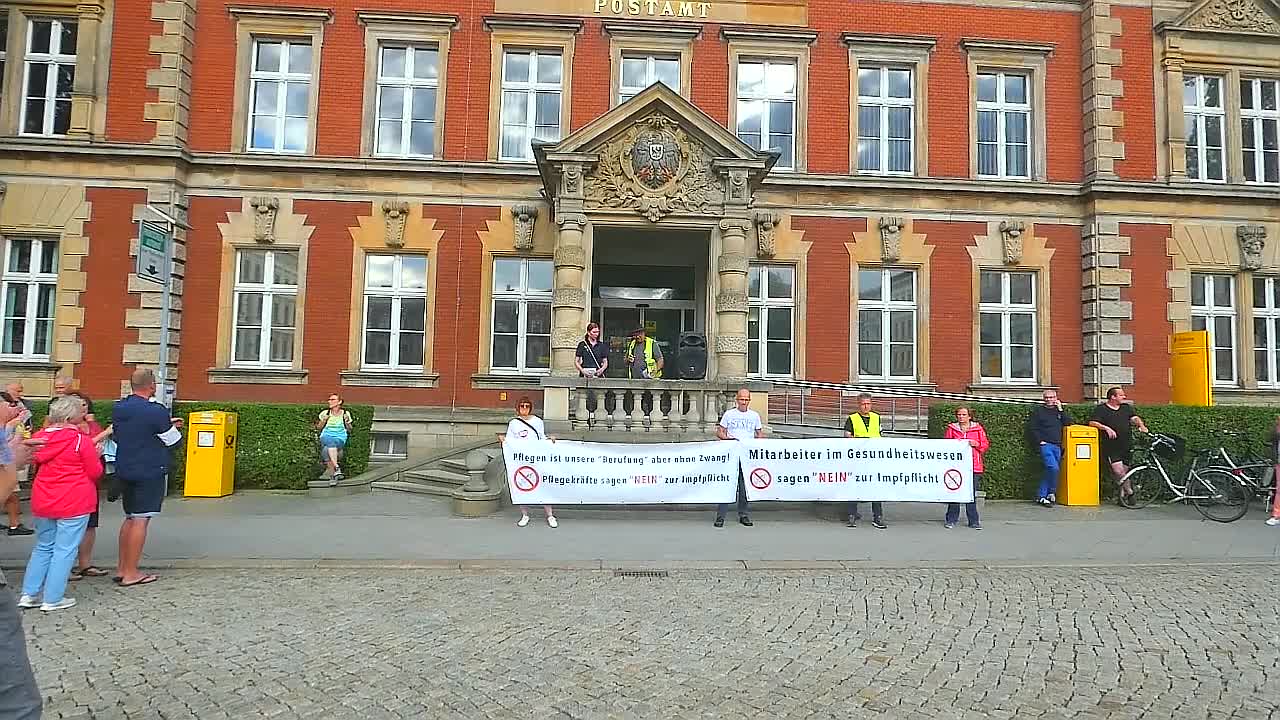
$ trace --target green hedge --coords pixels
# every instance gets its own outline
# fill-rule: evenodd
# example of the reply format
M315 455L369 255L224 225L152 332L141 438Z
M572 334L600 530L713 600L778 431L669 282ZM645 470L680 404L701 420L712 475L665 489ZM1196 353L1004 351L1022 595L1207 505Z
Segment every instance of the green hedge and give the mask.
M313 427L322 405L215 402L178 402L174 414L188 422L192 412L219 410L238 413L238 422L235 483L236 489L305 489L308 481L317 478L319 464L318 433ZM372 405L346 405L353 418L353 429L344 453L343 471L350 476L364 472L368 465L371 443ZM185 440L175 448L175 467L170 491L180 493L183 486L186 451ZM114 401L94 401L94 414L103 427L109 424ZM47 410L47 402L35 402L35 425L40 425Z
M990 499L1034 499L1042 468L1038 451L1031 448L1025 437L1025 424L1032 405L968 404L976 420L984 426L992 446L984 456L983 488ZM1187 439L1189 448L1214 447L1223 442L1230 448L1263 451L1280 409L1275 407L1235 406L1196 407L1172 405L1134 407L1152 431L1179 435ZM957 402L931 405L929 416L929 437L941 438L947 424L953 421ZM1096 405L1077 404L1064 406L1066 413L1079 423L1086 423ZM1222 438L1215 433L1220 430L1244 431L1248 435L1238 440ZM1102 489L1104 498L1110 498L1115 492L1114 482L1103 482ZM1104 478L1109 478L1109 470L1101 466L1100 472Z

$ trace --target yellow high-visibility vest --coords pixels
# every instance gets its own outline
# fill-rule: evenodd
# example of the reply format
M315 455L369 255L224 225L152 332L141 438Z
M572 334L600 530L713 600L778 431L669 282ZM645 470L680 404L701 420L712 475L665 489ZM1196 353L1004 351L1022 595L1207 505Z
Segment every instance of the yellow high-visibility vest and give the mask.
M662 371L657 368L657 361L654 355L654 339L646 336L643 351L643 358L645 365L650 377L656 379L662 377ZM626 354L634 358L636 342L633 338L628 344ZM628 368L628 378L632 377L632 367L629 363Z
M861 415L857 413L852 414L849 416L853 429L853 436L856 438L881 438L879 415L873 412L869 416L869 426L864 421Z

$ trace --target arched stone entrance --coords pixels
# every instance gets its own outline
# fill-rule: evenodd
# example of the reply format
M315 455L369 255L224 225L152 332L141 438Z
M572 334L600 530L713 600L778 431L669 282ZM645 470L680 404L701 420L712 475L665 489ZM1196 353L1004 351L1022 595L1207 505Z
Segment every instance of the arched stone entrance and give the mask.
M535 156L556 227L551 347L552 377L575 377L574 353L589 317L591 259L595 254L595 230L607 227L706 231L708 239L708 271L705 281L709 310L705 325L708 342L708 379L728 382L747 378L747 276L749 259L769 244L772 216L766 213L757 219L752 210L753 193L776 161L776 154L757 152L669 88L658 83L559 142L535 145Z

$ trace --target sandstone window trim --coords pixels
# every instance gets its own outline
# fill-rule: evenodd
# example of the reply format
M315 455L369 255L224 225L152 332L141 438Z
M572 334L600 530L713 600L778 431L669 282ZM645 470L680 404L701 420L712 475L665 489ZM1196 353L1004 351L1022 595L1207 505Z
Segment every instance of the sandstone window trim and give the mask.
M250 94L252 90L251 74L258 41L301 40L309 41L311 51L310 84L308 94L308 130L306 146L301 152L281 153L289 155L310 155L315 153L318 118L318 104L323 50L324 26L333 18L330 10L277 7L229 6L226 11L236 20L236 62L232 124L232 149L236 152L252 152L256 154L271 154L275 151L252 150L250 132L253 104Z
M1242 280L1237 273L1192 270L1191 274L1190 303L1191 329L1208 331L1209 348L1210 380L1214 387L1238 388L1241 378L1241 358L1239 338L1242 325L1240 318L1241 305L1238 284ZM1220 365L1218 355L1221 351L1229 354L1230 377L1219 377ZM1227 290L1227 303L1222 305L1216 301L1216 290L1223 285ZM1200 302L1196 302L1197 280L1201 281ZM1225 333L1220 332L1219 321L1226 321L1227 327Z
M364 373L404 373L423 374L427 365L426 356L428 349L428 327L432 318L428 314L431 259L426 253L400 252L376 252L367 250L362 253L364 262L362 270L361 339L360 371ZM375 258L391 258L391 285L370 285L370 270ZM417 363L405 363L400 356L401 340L406 335L420 335L421 355ZM422 330L402 328L405 302L422 301ZM370 362L370 332L388 335L387 362ZM389 301L387 328L370 328L371 304L380 300ZM402 283L407 274L405 267L408 259L421 259L421 287Z
M765 379L793 379L797 365L797 303L799 268L796 263L778 262L754 262L749 265L748 286L748 376ZM769 366L769 346L785 344L788 356L786 372L774 372ZM774 319L785 315L787 319L787 339L770 337L770 326ZM788 295L772 293L774 270L788 273L788 279L785 285L790 290ZM754 361L756 371L750 371ZM756 320L750 319L753 313Z
M1047 64L1056 46L1048 43L1027 43L971 38L961 40L961 46L967 55L969 84L969 175L975 179L1021 182L1034 181L1047 182L1047 128L1046 87ZM981 73L1019 73L1027 76L1027 83L1030 127L1026 135L1030 146L1028 150L1028 174L1024 177L985 176L979 174L978 153L978 81Z
M692 43L702 33L696 26L691 28L678 27L664 28L657 32L649 27L632 22L606 22L604 27L610 38L611 75L610 80L610 108L621 103L623 57L650 56L676 59L679 64L679 87L675 90L687 99L691 93Z
M27 234L8 234L3 237L3 262L0 286L0 294L3 304L0 308L0 331L3 341L0 345L0 361L37 362L51 360L54 347L58 294L57 290L61 257L62 244L59 237ZM25 288L23 308L9 307L10 292L13 287ZM22 346L14 349L10 344L12 336L11 325L21 321L23 329ZM26 257L26 267L22 270L20 258L15 257L16 243L30 243ZM46 324L43 347L37 347L38 327L42 323ZM40 311L42 293L47 290L47 311L43 316Z
M919 376L920 302L919 284L921 273L918 267L894 264L890 265L856 265L855 289L856 313L853 318L856 352L854 363L857 380L888 384L909 384L917 382ZM891 373L893 345L909 345L911 350L911 371L905 375ZM891 322L895 313L910 313L911 322L910 343L892 340ZM880 336L878 340L862 340L859 331L862 326L863 312L879 315ZM864 345L875 345L882 372L876 374L863 372L862 353ZM895 274L910 276L910 299L893 299L892 280ZM879 276L879 291L874 299L864 292L863 280L873 274Z
M978 364L975 371L980 383L1007 386L1036 386L1042 371L1040 319L1042 304L1039 291L1040 273L1035 268L1012 267L979 267L978 272L978 301L976 320ZM1031 363L1030 376L1012 374L1014 349L1029 349ZM1031 341L1014 343L1013 339L1015 317L1030 316ZM985 348L998 348L1000 355L1000 375L985 373L982 360ZM998 275L1000 280L999 299L983 298L983 275ZM1021 300L1014 296L1013 280L1015 276L1029 278L1030 301ZM999 320L998 337L995 342L983 339L984 323L984 315Z
M362 12L356 14L365 28L365 74L361 145L362 156L370 157L441 159L443 152L449 50L452 32L458 25L458 17L450 15ZM387 45L400 47L433 48L436 52L435 107L433 115L433 153L429 155L385 154L377 152L380 60L382 48Z
M553 259L548 257L530 257L495 253L488 259L491 265L489 294L488 359L488 373L493 375L541 376L550 374L550 341L552 329L551 320L553 297L553 282L547 282L545 290L540 287L530 290L529 285L529 270L532 263L544 264L550 278L554 276ZM535 312L541 312L541 306L546 305L547 333L532 333L539 339L545 335L548 361L546 367L531 367L528 362L529 342L529 305L536 305ZM498 289L498 265L502 262L515 262L519 264L520 283L518 287ZM498 365L496 361L498 336L509 337L514 336L516 340L514 365ZM517 311L515 332L498 332L498 303L515 304Z
M922 36L884 36L847 33L841 37L848 49L850 69L850 173L882 176L915 176L924 177L928 175L928 96L929 62L937 38ZM866 66L909 69L912 74L913 139L912 146L912 169L908 172L892 172L859 170L858 142L859 138L859 70Z
M729 79L728 128L737 135L739 99L738 95L739 71L741 63L754 61L791 62L795 68L795 105L793 117L793 159L791 168L775 167L775 172L792 172L801 173L807 171L808 73L810 58L810 48L818 33L810 31L783 31L761 32L724 28L720 34L728 43Z
M485 19L485 26L491 31L491 59L488 158L493 161L509 162L501 159L503 77L504 56L509 51L544 51L559 52L561 59L559 137L563 138L569 133L572 103L574 47L576 34L581 30L582 22L569 20L551 20L489 17ZM533 163L533 156L530 148L528 159L508 161Z
M111 32L112 6L100 0L43 0L33 4L0 5L0 15L8 19L5 58L0 76L0 135L82 139L101 136L105 129L106 87L111 47ZM70 122L66 133L58 135L48 134L22 133L21 117L25 106L25 58L31 20L75 21L77 26L76 41L73 49L75 74L70 94Z

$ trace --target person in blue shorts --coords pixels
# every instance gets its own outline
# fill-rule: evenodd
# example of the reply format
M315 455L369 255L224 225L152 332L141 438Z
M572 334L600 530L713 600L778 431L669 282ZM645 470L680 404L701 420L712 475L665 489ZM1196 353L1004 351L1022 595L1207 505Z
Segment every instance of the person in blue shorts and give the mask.
M319 440L332 486L345 479L339 463L340 454L347 442L352 428L352 416L343 407L343 400L338 394L331 394L328 399L328 407L319 414L316 423L316 429L320 431Z

